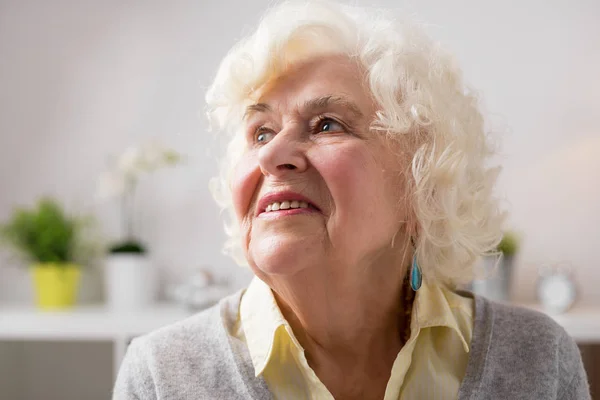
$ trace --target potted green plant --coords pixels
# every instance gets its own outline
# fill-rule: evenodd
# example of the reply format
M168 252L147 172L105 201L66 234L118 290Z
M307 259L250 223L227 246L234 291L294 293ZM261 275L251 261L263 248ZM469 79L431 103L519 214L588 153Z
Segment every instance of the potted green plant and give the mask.
M3 244L8 247L27 263L31 266L32 275L36 294L36 302L40 308L45 309L67 308L75 304L80 277L80 267L84 264L87 249L92 249L86 241L86 232L93 221L90 217L76 217L68 215L59 202L49 197L43 197L31 208L17 207L8 221L0 226L0 238Z
M148 249L136 233L136 191L142 178L164 167L177 165L181 161L181 157L179 153L163 146L157 142L153 141L136 147L131 147L124 152L110 169L102 175L99 184L99 195L103 198L118 198L120 203L123 237L108 248L105 263L106 300L111 308L122 309L131 309L142 308L153 301L156 288L155 271L151 261Z
M500 242L497 247L497 251L503 255L504 259L511 258L511 259L518 253L520 241L518 235L514 232L508 230L503 236Z

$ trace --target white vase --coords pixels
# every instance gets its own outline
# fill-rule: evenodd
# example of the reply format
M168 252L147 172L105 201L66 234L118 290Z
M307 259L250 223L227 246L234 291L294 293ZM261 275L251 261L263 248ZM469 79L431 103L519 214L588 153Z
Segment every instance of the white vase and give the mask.
M477 279L472 282L472 291L476 294L486 297L491 300L499 302L510 302L511 287L513 271L514 260L512 256L501 256L499 262L496 257L484 257L481 261L483 270L486 275L483 279Z
M145 308L152 304L155 299L156 284L155 271L153 266L148 256L137 254L110 254L105 261L105 277L106 299L108 305L111 309L118 310L137 310Z

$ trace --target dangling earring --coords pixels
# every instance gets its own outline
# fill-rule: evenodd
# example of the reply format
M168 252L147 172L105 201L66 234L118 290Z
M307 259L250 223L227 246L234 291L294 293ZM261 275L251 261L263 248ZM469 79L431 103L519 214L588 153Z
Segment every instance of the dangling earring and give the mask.
M412 289L416 292L421 287L422 281L422 274L419 265L418 266L416 251L413 256L413 260L412 265L410 276L410 284Z

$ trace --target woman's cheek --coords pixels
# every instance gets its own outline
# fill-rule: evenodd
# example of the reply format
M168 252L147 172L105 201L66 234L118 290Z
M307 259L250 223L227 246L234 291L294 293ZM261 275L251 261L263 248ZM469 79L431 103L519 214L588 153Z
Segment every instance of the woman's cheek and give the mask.
M320 154L314 157L318 169L332 195L335 202L337 196L351 196L362 193L372 182L373 175L369 176L373 161L367 152L357 146L337 146L336 148L326 149Z
M232 183L231 181L233 203L236 214L240 223L248 217L251 210L249 209L252 204L252 201L258 193L260 179L261 175L260 170L256 156L251 153L246 153L241 158L235 167L233 172Z

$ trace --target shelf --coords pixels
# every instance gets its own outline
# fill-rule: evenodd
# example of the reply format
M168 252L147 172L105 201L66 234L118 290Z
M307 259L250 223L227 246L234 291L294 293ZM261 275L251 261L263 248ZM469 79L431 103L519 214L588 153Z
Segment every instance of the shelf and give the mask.
M191 313L184 310L182 306L174 304L157 304L145 310L131 311L113 311L104 306L80 306L73 309L62 311L41 311L32 306L0 306L0 340L94 340L98 341L119 339L139 335L188 317Z
M38 310L34 307L18 306L0 306L0 340L112 340L136 336L175 322L192 315L181 306L174 304L157 304L147 309L129 312L121 311L112 311L102 306L82 306L66 311L47 312ZM565 314L550 316L558 323L579 343L600 343L600 307L584 306L577 306ZM543 312L539 305L523 304L517 305Z
M564 314L553 315L547 314L552 318L568 332L570 336L574 338L576 342L581 344L588 343L600 343L600 306L576 306ZM541 306L534 304L519 304L519 306L532 309L544 313L544 311Z

